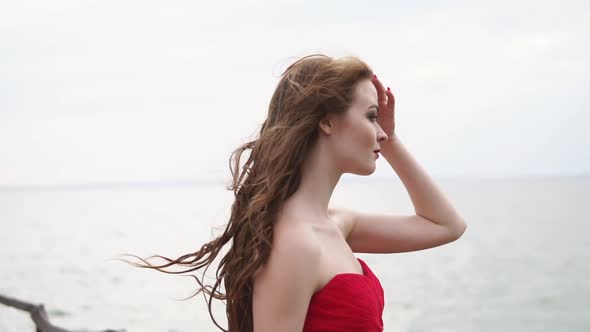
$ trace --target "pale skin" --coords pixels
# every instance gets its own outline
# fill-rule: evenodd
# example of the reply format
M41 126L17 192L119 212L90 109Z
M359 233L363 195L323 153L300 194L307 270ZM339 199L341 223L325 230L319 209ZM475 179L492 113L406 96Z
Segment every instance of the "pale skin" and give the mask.
M391 89L385 88L378 78L360 81L355 88L354 102L344 117L328 116L319 123L321 134L317 144L307 157L302 170L302 179L299 189L285 203L279 214L274 231L273 248L268 262L254 279L253 312L255 332L286 331L302 331L310 299L314 293L320 290L337 274L346 273L362 274L362 268L353 253L399 253L426 249L443 245L456 240L464 233L467 225L431 178L406 149L395 132L395 99ZM409 194L416 214L406 215L376 214L329 206L331 195L343 173L370 175L375 171L377 157L376 148L386 160L401 180Z

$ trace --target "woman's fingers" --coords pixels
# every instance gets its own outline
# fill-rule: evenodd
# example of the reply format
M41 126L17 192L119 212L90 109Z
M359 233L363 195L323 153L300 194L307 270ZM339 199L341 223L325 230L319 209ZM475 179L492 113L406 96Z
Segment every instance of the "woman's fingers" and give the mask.
M394 110L395 104L395 99L392 90L388 87L386 92L387 98L387 108L393 110Z

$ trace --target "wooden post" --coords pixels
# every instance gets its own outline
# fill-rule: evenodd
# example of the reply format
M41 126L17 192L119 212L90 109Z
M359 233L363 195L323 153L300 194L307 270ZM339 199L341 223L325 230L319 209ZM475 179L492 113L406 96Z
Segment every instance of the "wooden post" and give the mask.
M73 332L68 330L55 326L50 323L46 312L43 304L37 305L0 295L0 303L29 313L36 327L36 332ZM110 330L97 331L100 332L125 332L125 330Z

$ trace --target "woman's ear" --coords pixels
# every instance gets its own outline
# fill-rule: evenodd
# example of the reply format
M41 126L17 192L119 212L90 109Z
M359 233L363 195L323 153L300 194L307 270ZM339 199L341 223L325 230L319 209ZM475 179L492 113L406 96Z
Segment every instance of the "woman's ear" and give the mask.
M335 120L332 114L326 114L319 122L319 128L322 133L328 136L330 136L331 135L333 131L334 121Z

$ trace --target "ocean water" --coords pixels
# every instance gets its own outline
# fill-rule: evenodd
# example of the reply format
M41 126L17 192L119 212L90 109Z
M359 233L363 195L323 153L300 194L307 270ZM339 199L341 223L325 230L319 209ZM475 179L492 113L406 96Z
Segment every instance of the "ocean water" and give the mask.
M163 274L155 271L139 269L111 259L126 252L144 256L159 254L171 257L198 250L203 243L213 238L228 219L233 195L222 182L199 185L68 187L42 190L17 188L0 190L0 240L2 263L0 267L0 294L45 305L51 321L56 325L75 330L125 329L129 331L217 331L201 294L187 301L179 300L192 294L197 285L191 278ZM590 177L560 177L554 178L504 179L441 179L436 182L468 223L468 230L459 240L436 248L400 254L355 254L365 260L382 282L386 302L383 317L386 331L412 332L425 331L590 331L590 256L588 204L590 200ZM414 212L409 196L398 179L344 178L334 192L332 205L353 208L363 211L408 214ZM33 331L33 323L25 313L0 305L0 332ZM213 306L215 316L222 326L226 326L223 306L217 301ZM213 267L206 273L210 283L215 271Z

